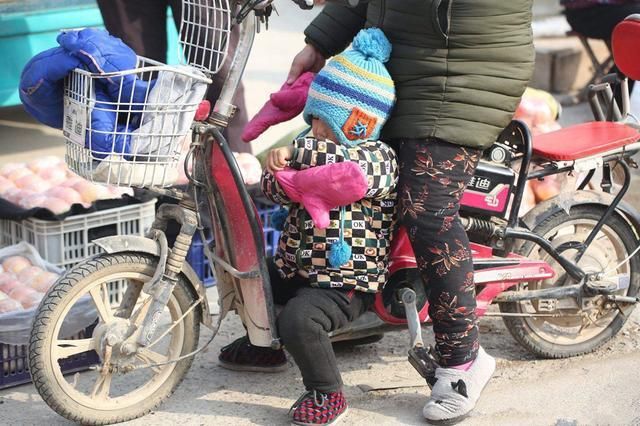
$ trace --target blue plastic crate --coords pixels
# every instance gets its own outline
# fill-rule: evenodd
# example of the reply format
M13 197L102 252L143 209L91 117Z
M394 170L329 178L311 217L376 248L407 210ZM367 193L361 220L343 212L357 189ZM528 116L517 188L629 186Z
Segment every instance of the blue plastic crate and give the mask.
M28 361L28 345L11 345L0 342L0 390L19 385L31 382ZM98 364L100 360L97 354L93 351L88 351L58 361L64 375L86 370L91 366ZM93 325L80 333L74 338L81 339L90 336L94 327Z
M187 255L186 260L203 282L206 288L215 285L216 280L214 275L205 256L203 244L199 233L197 232L194 236L190 249ZM266 256L273 256L277 250L280 232L275 229L271 226L271 214L281 208L277 205L269 205L257 202L255 203L263 228ZM211 243L212 237L210 232L206 230L207 243Z

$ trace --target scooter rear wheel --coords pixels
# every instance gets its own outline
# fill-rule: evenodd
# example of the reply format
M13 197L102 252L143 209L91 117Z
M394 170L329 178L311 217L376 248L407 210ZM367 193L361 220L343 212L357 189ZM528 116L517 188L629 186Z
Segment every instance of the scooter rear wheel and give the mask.
M193 358L189 357L177 362L170 362L197 349L199 336L200 312L197 308L187 312L196 300L184 278L179 278L165 310L158 318L158 326L154 338L158 341L132 354L127 354L120 344L142 323L151 298L142 291L144 284L152 279L158 260L151 255L135 253L102 254L78 265L66 273L46 294L37 311L29 346L29 365L34 384L45 402L56 412L69 420L83 424L98 425L122 422L143 416L156 407L173 393L190 368ZM69 323L75 309L87 310L87 306L95 309L97 318L91 337L69 339ZM98 354L93 370L65 377L59 362L81 357L94 357ZM129 288L136 305L126 313L118 303L124 287Z
M505 325L516 340L532 353L545 358L564 358L592 352L618 334L635 305L620 305L621 311L603 295L583 299L582 305L575 299L528 301L499 304L503 313L557 315L557 316L504 317ZM606 223L578 264L586 271L591 272L614 269L609 275L628 274L630 278L629 288L615 293L624 296L637 296L640 286L640 256L636 255L627 263L615 269L616 265L629 255L639 244L632 226L618 214L614 214ZM533 232L549 240L556 249L571 242L583 242L604 213L604 207L592 205L572 207L568 215L563 209L557 211L535 226ZM544 260L554 267L557 277L546 281L521 284L518 289L541 289L562 285L566 276L564 271L543 249L531 242L525 242L518 248L518 253L530 258ZM575 253L575 249L568 249L561 252L569 259Z

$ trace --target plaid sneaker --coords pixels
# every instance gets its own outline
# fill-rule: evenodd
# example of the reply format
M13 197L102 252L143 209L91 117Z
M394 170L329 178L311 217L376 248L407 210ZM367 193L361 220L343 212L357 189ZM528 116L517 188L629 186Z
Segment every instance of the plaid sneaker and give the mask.
M222 348L218 357L220 366L229 370L271 373L281 372L287 369L287 360L283 349L275 350L268 348L255 346L250 343L248 336L244 336Z
M305 426L314 425L324 425L335 424L342 415L346 413L348 407L342 391L337 392L323 393L313 390L304 393L294 404L291 408L293 411L293 424Z

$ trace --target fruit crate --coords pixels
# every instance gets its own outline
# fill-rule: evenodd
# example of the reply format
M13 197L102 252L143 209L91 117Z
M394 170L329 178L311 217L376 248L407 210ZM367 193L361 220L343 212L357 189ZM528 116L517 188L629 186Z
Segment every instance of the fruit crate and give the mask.
M101 248L91 242L96 239L108 236L119 235L134 235L143 236L152 224L155 217L155 208L156 198L142 203L133 204L86 214L71 216L61 221L49 221L32 218L20 221L0 220L0 246L6 246L25 241L33 245L45 260L55 265L66 269L88 258L101 252Z
M12 345L0 343L0 390L11 387L31 382L31 379L28 366L28 345ZM70 374L75 372L87 370L89 366L99 363L99 356L93 351L78 354L73 356L59 361L61 367L64 374ZM93 325L73 337L81 339L91 334L93 330Z
M197 232L194 236L191 246L186 259L207 288L215 285L216 280L204 252L204 244L212 242L212 236L210 231L206 229L205 234L207 242L202 242L200 234ZM271 223L271 214L280 209L280 206L263 203L255 201L255 203L262 225L264 237L266 256L273 256L277 250L280 232L274 228Z

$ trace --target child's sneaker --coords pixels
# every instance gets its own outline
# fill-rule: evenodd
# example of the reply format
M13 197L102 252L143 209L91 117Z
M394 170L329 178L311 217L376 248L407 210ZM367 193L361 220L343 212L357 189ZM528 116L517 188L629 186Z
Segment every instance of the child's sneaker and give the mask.
M274 373L283 371L287 369L287 360L283 349L275 350L268 348L255 346L250 343L248 336L245 336L238 339L221 349L219 356L219 365L224 368L237 371L246 371L255 372Z
M475 406L483 390L494 373L496 364L495 359L480 348L477 356L470 368L466 371L453 368L437 368L435 372L436 381L432 389L431 395L423 409L423 415L430 424L445 425L455 424L465 418Z
M308 391L299 398L291 408L293 410L293 424L305 426L316 425L326 425L338 423L339 418L347 412L347 404L342 391L337 392L323 393L315 391Z

